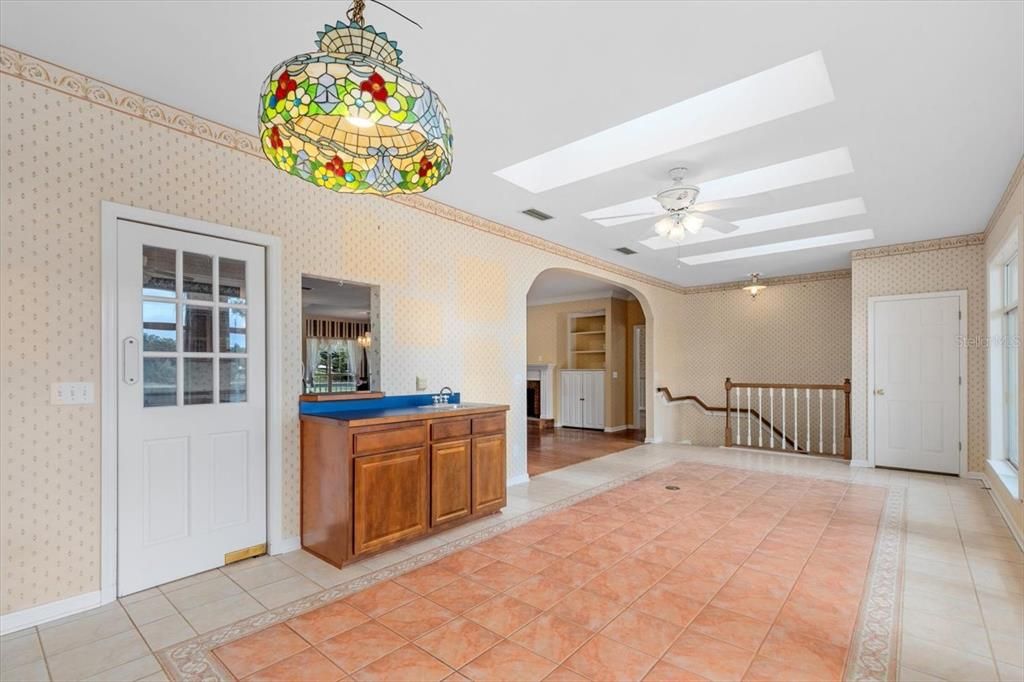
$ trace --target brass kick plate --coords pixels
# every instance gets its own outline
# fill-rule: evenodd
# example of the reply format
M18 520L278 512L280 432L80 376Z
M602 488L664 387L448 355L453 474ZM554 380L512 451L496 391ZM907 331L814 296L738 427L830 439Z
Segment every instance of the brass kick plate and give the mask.
M265 554L267 546L265 542L250 547L237 550L224 554L224 564L230 564L249 558Z

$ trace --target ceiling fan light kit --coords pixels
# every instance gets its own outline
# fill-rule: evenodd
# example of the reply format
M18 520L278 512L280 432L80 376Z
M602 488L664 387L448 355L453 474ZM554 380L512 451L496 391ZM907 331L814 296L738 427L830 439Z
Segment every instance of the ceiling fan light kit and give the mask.
M698 186L685 183L685 176L688 170L684 167L672 168L669 174L674 185L660 192L653 197L664 211L665 215L655 222L654 229L656 235L678 244L684 240L687 234L697 234L705 226L706 216L693 210L701 191ZM712 225L714 230L723 234L727 234L739 228L735 225L716 219ZM617 220L635 217L648 217L651 213L641 213L615 216L603 215L593 218L597 220Z
M453 140L449 118L442 101L425 82L400 67L402 52L395 41L373 27L362 24L364 0L355 0L348 13L349 23L340 21L318 33L318 51L289 58L274 68L260 89L259 132L265 155L278 169L324 188L340 192L383 195L424 192L448 175L451 169Z

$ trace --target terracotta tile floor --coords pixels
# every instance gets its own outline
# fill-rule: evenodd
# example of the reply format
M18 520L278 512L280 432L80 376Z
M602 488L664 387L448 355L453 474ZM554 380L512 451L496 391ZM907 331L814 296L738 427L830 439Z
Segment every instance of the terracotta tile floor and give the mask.
M765 678L822 680L841 679L886 493L886 488L734 470L699 464L678 464L533 521L474 546L319 609L215 649L214 654L238 679L337 679L440 680L457 673L476 680L540 680L548 677L599 680Z
M256 558L142 592L85 612L0 637L0 680L166 680L170 676L199 678L211 672L168 664L182 651L197 651L202 660L217 659L208 650L237 637L237 627L275 627L269 636L282 645L266 647L274 661L255 671L251 679L342 680L353 667L356 678L401 680L436 677L452 667L418 642L457 617L493 634L495 644L459 669L467 676L506 680L535 678L578 680L599 673L617 650L628 673L642 656L661 659L645 673L649 680L699 679L701 665L740 667L758 645L761 651L742 672L750 679L798 680L829 660L803 657L808 644L825 653L850 641L847 629L857 609L852 598L844 597L867 561L854 562L860 516L832 515L829 532L820 532L805 502L731 482L753 473L782 483L794 476L815 478L804 492L853 484L883 487L905 497L898 668L888 677L916 681L946 680L1022 682L1024 667L1024 556L980 480L850 467L838 462L713 448L662 444L642 446L570 465L509 488L508 506L501 513L338 570L301 551ZM572 496L590 494L650 468L678 464L712 465L727 475L694 482L688 498L665 491L616 499L615 491L630 492L634 483L576 505L578 512L558 512L508 530L501 540L487 541L435 562L437 568L414 577L403 566L502 522L516 523ZM292 606L331 589L343 592L351 581L383 580L388 576L405 591L382 587L377 603L390 606L372 615L344 600L303 615ZM473 574L498 561L529 569L527 579L496 592ZM770 606L772 578L794 583L773 619L741 610ZM737 586L753 590L747 606L728 606ZM651 579L644 568L654 571L655 583L630 604L622 603ZM520 606L503 615L487 603L514 604L516 599L538 612ZM752 512L771 504L779 507L763 517L766 527L758 527ZM849 537L854 553L835 552L836 538ZM634 574L617 575L614 566L639 568ZM818 635L802 641L800 633L815 628ZM434 605L418 614L412 606ZM337 658L354 657L339 668Z

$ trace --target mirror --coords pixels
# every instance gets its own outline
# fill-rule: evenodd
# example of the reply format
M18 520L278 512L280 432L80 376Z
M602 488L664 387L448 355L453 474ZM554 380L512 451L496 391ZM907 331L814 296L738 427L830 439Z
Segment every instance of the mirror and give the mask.
M303 372L302 381L304 394L343 394L379 391L379 347L375 333L378 326L379 288L375 286L303 275L302 280L302 350Z

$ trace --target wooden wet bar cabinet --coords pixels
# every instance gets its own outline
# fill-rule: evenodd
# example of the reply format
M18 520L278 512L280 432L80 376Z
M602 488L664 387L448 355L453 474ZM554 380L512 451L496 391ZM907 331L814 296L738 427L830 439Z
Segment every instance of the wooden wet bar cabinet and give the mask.
M465 404L446 410L411 407L301 415L301 535L303 548L338 567L350 562L497 511L506 506L506 405Z

